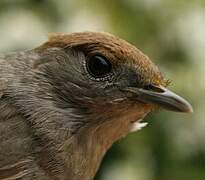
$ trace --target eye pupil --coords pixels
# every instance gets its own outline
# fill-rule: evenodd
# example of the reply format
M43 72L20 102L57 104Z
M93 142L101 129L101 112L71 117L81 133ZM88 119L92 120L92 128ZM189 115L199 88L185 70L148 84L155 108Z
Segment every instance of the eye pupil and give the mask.
M90 58L89 59L87 65L89 73L93 76L97 78L102 77L103 77L109 73L111 72L112 68L112 66L109 60L108 60L104 57L99 55L95 55Z

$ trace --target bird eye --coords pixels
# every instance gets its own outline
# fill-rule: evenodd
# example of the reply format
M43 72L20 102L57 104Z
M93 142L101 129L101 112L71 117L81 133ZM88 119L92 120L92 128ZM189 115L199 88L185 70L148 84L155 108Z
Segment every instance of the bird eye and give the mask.
M95 55L91 57L90 57L87 63L87 67L88 71L93 77L98 78L104 77L106 75L111 72L112 68L112 66L109 60L103 56L99 55Z

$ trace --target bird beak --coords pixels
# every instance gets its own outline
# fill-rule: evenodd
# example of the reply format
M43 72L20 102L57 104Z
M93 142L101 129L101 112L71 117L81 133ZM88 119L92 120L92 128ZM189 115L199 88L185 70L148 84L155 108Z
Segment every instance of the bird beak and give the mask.
M134 93L137 95L137 100L141 101L141 102L154 104L159 106L168 110L179 112L193 112L192 106L191 106L189 102L188 102L183 98L173 92L169 90L164 87L160 86L150 86L152 87L148 89L136 88L131 87L127 89L129 92Z

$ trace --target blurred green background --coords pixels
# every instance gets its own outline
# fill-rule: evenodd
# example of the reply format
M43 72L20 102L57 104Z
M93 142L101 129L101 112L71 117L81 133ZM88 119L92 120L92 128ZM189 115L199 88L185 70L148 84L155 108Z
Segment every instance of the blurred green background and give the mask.
M188 99L192 104L194 108L194 114L184 114L161 111L150 114L146 119L150 124L141 131L129 135L125 138L115 143L105 157L100 169L95 179L102 180L205 180L205 174L205 77L205 0L188 1L184 0L104 0L100 1L94 0L6 0L0 0L0 52L3 53L19 50L23 50L35 47L47 40L47 35L51 32L69 32L89 30L96 31L106 31L116 35L134 44L151 58L155 63L159 65L162 71L171 82L170 88Z

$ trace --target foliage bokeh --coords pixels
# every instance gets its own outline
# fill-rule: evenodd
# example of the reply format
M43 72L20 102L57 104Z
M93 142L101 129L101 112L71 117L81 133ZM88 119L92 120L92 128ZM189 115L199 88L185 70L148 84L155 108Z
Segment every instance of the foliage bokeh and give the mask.
M139 132L131 134L118 142L116 142L105 157L100 169L95 179L98 180L125 180L194 180L205 180L205 123L204 119L205 113L205 55L204 51L205 47L205 1L199 0L192 1L178 0L106 0L102 1L92 0L57 0L0 0L0 39L1 37L0 49L1 53L32 48L37 46L47 40L47 35L51 32L68 32L89 30L92 31L106 31L125 39L135 45L149 56L154 62L160 66L162 71L171 82L170 88L188 99L192 102L194 109L194 114L182 114L163 111L151 113L146 119L149 123L148 127Z

